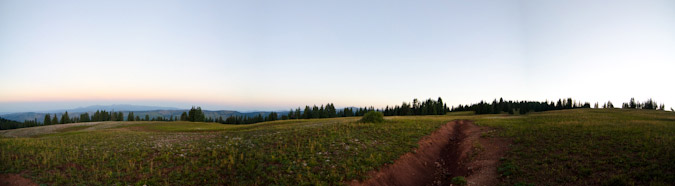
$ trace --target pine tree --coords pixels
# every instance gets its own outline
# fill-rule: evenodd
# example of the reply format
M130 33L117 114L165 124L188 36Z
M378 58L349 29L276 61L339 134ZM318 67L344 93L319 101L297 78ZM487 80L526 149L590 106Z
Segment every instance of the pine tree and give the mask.
M329 103L327 107L328 109L328 117L332 118L337 117L337 114L336 109L333 103Z
M183 121L188 121L189 117L188 119L188 114L185 112L184 111L181 115L181 116L180 120Z
M310 119L312 116L312 111L309 106L306 106L304 111L303 114L303 118L306 119Z
M274 121L278 119L278 116L276 112L270 112L266 119L266 121Z
M52 116L52 120L51 124L59 124L60 123L56 114L54 114L53 118Z
M61 120L61 124L63 124L70 123L70 119L68 115L68 112L67 111L62 115Z
M100 112L98 109L94 114L92 118L90 119L93 121L101 121L100 118L101 120L100 116Z
M91 120L90 116L89 116L88 112L86 112L81 114L80 113L79 121L82 122L90 122Z
M133 112L129 112L128 116L127 117L127 121L134 121L135 117Z
M117 121L117 115L114 111L114 110L108 114L110 114L109 120L106 121Z
M295 119L300 119L302 116L301 111L299 106L295 111Z
M206 118L202 110L201 111L201 107L196 107L195 109L194 105L188 112L187 116L188 120L189 121L198 122L202 122L206 120Z
M321 113L319 111L319 107L315 105L312 108L312 113L311 111L312 115L311 118L319 118Z
M50 114L46 114L44 118L43 125L51 125L52 123L51 116Z
M196 114L195 112L196 116L195 121L199 122L203 122L205 119L206 118L205 115L202 110L201 107L197 107Z
M324 105L321 105L318 111L319 113L319 118L325 118L327 117L327 113L325 112Z

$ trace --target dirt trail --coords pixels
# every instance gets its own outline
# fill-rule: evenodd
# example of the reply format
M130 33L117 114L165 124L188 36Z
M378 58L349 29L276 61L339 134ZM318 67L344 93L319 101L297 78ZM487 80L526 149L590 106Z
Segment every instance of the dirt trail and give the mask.
M37 186L37 184L33 182L29 179L25 178L18 174L0 174L0 186Z
M370 179L360 182L352 180L351 185L373 185L377 186L394 185L450 185L450 180L457 175L466 177L468 185L496 185L498 181L497 167L499 162L499 158L503 156L508 147L509 141L503 138L491 137L480 137L484 133L488 135L493 132L490 128L476 126L470 121L464 121L460 120L447 123L435 132L419 141L419 148L415 152L407 153L402 156L392 164L370 173Z

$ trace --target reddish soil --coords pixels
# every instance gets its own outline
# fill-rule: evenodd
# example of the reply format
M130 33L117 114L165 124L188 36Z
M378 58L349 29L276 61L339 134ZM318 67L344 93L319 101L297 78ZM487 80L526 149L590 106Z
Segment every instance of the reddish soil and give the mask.
M0 186L37 186L37 184L33 182L29 179L23 177L18 174L0 174Z
M480 137L484 133L488 134L494 131L489 128L476 126L470 121L452 121L418 142L419 148L415 152L407 153L402 156L391 165L386 165L378 171L370 172L370 179L360 182L352 180L351 185L373 185L377 186L394 185L450 185L450 180L456 176L464 176L467 180L468 185L496 185L498 181L497 167L500 159L508 148L509 141L503 138L489 137Z

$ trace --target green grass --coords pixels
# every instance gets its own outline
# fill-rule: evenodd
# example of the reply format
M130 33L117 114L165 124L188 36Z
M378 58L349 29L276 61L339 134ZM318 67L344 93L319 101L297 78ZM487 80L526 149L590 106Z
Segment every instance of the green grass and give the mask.
M134 130L140 131L163 132L205 132L222 131L224 130L239 127L236 125L226 125L215 123L192 122L178 121L176 122L141 122L136 124L124 125L116 128L128 128Z
M508 185L529 183L540 185L667 185L675 183L675 114L669 112L644 110L594 109L573 109L575 110L555 111L530 114L525 117L516 117L509 119L498 119L486 117L477 120L477 124L503 129L500 134L513 139L513 144L507 156L502 162L499 170Z
M418 139L429 134L443 124L455 119L473 119L477 124L497 128L497 132L482 135L482 137L504 136L514 141L507 156L502 159L499 170L505 185L592 185L605 184L666 185L674 183L675 151L675 113L652 111L576 109L571 110L536 113L520 116L456 114L441 116L405 116L385 117L385 123L359 123L357 117L343 118L277 121L246 125L226 125L210 123L170 122L127 122L105 123L89 126L77 126L61 129L58 133L22 138L0 138L0 173L22 173L39 183L78 185L211 185L216 184L239 185L338 185L354 179L365 179L368 172L393 161L416 146Z
M0 140L0 171L14 173L28 170L30 177L39 183L62 184L107 185L111 184L188 185L222 184L245 185L266 185L271 184L294 185L312 184L325 185L340 184L351 179L363 179L366 173L394 160L415 147L418 140L453 118L447 117L403 117L388 119L386 123L372 124L357 123L355 118L320 119L270 122L248 125L226 125L207 123L133 122L113 128L93 131L82 131L72 127L66 129L70 132L51 134L33 138L5 138Z

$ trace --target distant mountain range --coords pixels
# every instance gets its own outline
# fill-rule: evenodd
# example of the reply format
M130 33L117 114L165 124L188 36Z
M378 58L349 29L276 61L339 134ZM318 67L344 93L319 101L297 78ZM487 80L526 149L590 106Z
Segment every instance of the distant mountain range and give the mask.
M22 122L26 120L32 120L36 119L40 122L42 122L46 114L56 115L60 118L65 111L68 111L70 117L75 117L87 111L91 115L98 110L102 110L120 112L124 112L125 120L129 112L134 112L134 116L145 117L146 114L151 118L160 116L165 118L177 116L180 117L181 114L188 111L188 109L182 109L170 107L138 106L140 105L93 105L95 106L82 107L71 109L56 110L41 112L28 112L14 113L0 114L0 117L10 120ZM210 117L216 119L220 117L226 118L230 116L247 116L251 117L260 114L264 116L268 115L271 111L242 112L226 110L219 110L215 111L203 110L206 117ZM280 115L278 116L285 115L289 112L287 111L276 112Z
M45 111L45 112L52 113L63 112L68 111L69 113L72 112L79 112L81 113L86 112L90 112L98 110L117 111L140 111L163 110L181 110L181 109L173 107L169 107L147 106L137 105L121 104L117 104L113 105L95 105L84 107L80 107L73 109L65 109Z

